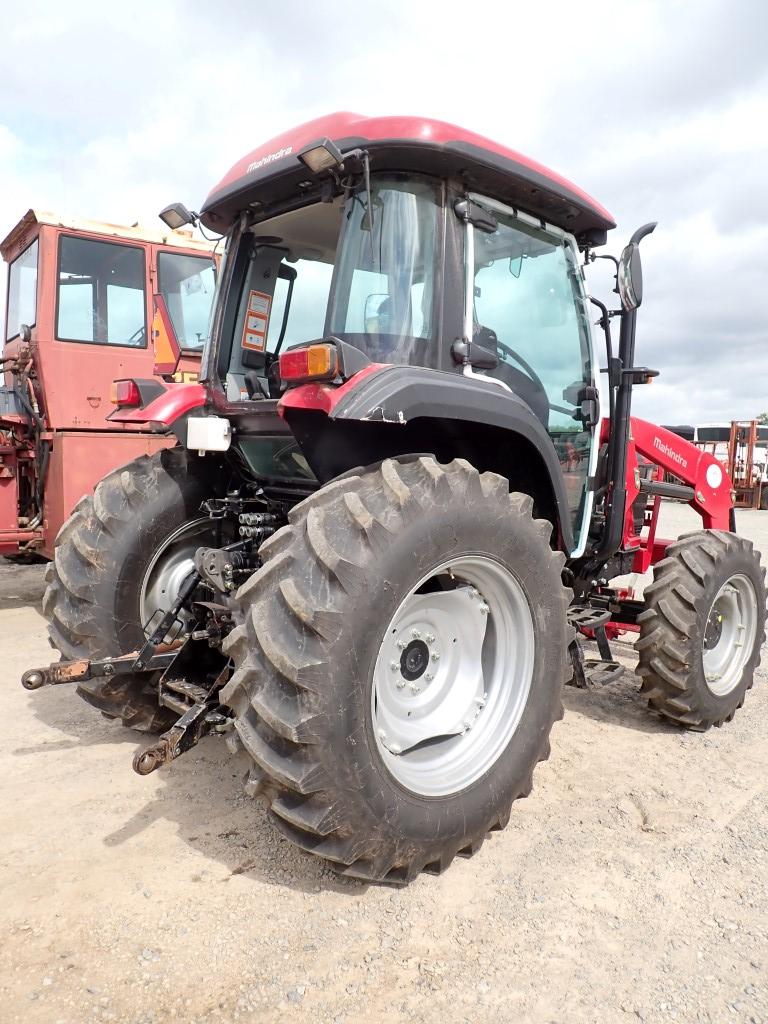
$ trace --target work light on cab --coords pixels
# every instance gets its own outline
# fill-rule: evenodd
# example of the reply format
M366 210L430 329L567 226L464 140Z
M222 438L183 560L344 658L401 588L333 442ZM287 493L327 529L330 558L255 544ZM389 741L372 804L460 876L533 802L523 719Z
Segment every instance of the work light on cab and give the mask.
M130 379L117 380L112 382L110 398L112 403L119 407L139 407L141 404L141 396L139 388L136 382Z
M328 137L307 147L299 153L298 157L312 173L317 174L325 170L337 167L342 163L344 156L337 146Z
M282 353L279 357L279 372L281 380L285 383L293 383L331 380L339 376L339 364L337 348L333 345L324 343L293 349Z

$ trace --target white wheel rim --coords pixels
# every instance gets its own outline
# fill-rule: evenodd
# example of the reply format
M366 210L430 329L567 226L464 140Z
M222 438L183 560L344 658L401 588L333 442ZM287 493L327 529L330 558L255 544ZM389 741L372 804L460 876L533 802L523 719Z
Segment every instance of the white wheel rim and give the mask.
M402 602L384 634L374 670L371 707L377 747L388 771L404 787L423 796L438 797L461 791L481 778L503 754L517 729L527 703L533 675L535 649L533 617L520 581L505 567L487 556L468 555L443 563L421 579Z
M708 616L703 643L703 668L708 689L720 698L733 691L741 681L745 666L751 656L756 639L758 615L757 596L754 586L747 576L737 573L726 582L715 597Z
M145 572L140 591L140 617L142 627L146 627L151 620L154 627L160 622L158 612L164 612L170 609L177 599L183 582L194 568L194 554L199 547L214 543L214 527L210 518L201 518L184 524L168 537L154 554ZM187 614L182 610L179 617L183 623L187 621Z

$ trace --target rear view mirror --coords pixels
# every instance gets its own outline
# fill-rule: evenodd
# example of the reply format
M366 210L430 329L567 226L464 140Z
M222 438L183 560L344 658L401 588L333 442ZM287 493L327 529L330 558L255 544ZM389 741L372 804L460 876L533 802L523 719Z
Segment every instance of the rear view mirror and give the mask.
M628 311L636 309L641 305L643 288L642 269L639 245L634 242L630 242L623 251L619 262L618 275L618 287L623 308Z

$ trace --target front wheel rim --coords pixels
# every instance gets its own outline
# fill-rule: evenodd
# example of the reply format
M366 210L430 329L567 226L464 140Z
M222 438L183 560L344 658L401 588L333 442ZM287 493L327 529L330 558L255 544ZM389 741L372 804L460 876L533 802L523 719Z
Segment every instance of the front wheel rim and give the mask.
M756 638L758 617L758 602L755 587L747 575L737 574L727 580L714 599L707 619L702 647L702 660L706 683L710 691L717 697L726 696L737 687L742 678L745 667L752 654Z
M371 704L376 745L387 770L403 787L422 796L441 797L466 789L490 770L507 748L518 727L528 701L533 677L535 646L533 617L522 585L509 569L488 556L464 555L441 564L419 581L400 605L385 632L374 669Z

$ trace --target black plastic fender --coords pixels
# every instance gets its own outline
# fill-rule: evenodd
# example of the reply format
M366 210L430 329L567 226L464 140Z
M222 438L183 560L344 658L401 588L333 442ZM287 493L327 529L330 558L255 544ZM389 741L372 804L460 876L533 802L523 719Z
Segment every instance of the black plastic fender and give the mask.
M404 365L386 367L364 377L327 411L328 425L350 423L407 427L416 420L453 421L485 425L525 439L538 454L550 483L557 509L563 544L567 552L573 550L572 512L569 507L562 472L553 443L543 424L522 398L496 383L461 374ZM321 447L342 436L341 432L323 429L321 421L326 415L302 423L303 410L286 408L284 414L312 465ZM319 471L321 479L328 474Z

